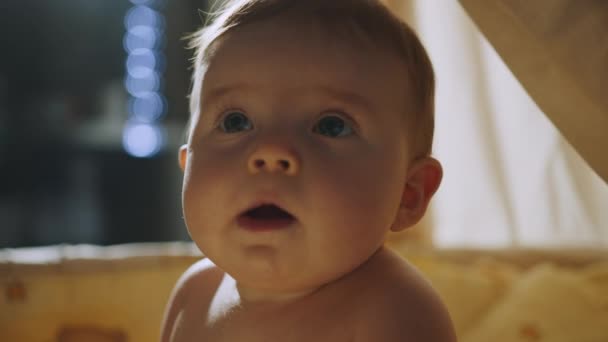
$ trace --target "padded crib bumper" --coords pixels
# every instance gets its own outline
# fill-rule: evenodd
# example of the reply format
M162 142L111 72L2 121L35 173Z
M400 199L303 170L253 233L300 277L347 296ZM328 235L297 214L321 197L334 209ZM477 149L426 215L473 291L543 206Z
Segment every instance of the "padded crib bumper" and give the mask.
M202 256L191 243L174 242L157 244L134 244L104 247L85 245L0 250L0 341L37 342L62 341L154 341L158 339L164 305L176 280L187 267ZM608 341L608 252L602 251L534 251L434 250L428 247L402 247L400 253L414 264L428 277L445 301L454 322L460 342L568 341L587 342Z

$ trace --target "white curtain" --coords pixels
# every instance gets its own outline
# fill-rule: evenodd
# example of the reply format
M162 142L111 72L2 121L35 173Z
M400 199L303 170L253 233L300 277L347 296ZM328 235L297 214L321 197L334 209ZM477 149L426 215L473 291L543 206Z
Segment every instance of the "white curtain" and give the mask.
M429 212L433 243L441 247L508 248L512 247L583 248L608 248L608 185L596 175L565 140L528 95L490 45L478 30L456 0L387 0L388 4L415 28L428 50L435 67L437 78L435 155L444 165L444 180Z

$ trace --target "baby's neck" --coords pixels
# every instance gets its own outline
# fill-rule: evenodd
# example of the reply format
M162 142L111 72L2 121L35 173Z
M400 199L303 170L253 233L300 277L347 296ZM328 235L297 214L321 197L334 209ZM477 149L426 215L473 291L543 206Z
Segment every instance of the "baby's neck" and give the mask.
M270 290L263 290L246 287L241 284L235 283L236 289L244 305L269 305L278 304L278 305L291 303L307 297L311 295L321 288L322 286L307 289L292 291L278 292Z

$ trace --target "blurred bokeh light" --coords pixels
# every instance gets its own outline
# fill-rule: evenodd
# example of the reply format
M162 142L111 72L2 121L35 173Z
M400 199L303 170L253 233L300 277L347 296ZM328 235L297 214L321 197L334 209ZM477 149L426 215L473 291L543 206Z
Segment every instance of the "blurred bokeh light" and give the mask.
M187 95L190 85L189 69L191 54L182 38L202 25L200 13L209 7L205 0L86 0L1 0L0 5L0 40L4 43L0 58L0 248L70 243L116 244L121 243L189 239L182 219L180 199L181 173L177 164L177 154L188 117Z

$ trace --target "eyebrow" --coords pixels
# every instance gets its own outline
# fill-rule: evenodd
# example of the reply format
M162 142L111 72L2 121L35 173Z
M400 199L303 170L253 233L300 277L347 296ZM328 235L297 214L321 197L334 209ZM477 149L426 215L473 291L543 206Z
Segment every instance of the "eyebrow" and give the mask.
M239 83L235 84L222 86L211 88L208 93L204 91L201 95L201 103L212 103L217 100L232 93L245 91L250 90L248 91L255 89L255 87L249 84L245 83Z
M317 85L319 86L303 87L295 92L307 93L326 94L329 99L335 100L338 102L356 106L361 108L369 112L373 111L374 107L370 101L359 93L347 90L339 89L335 87L324 85ZM210 88L212 89L202 94L201 102L209 104L219 100L223 97L228 96L234 93L245 92L254 92L258 91L259 87L248 83L237 83Z
M320 86L313 88L323 93L329 94L330 98L338 100L340 102L350 104L361 108L368 112L372 112L374 107L372 103L364 96L356 92L334 88L329 86Z

